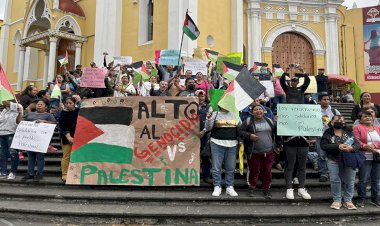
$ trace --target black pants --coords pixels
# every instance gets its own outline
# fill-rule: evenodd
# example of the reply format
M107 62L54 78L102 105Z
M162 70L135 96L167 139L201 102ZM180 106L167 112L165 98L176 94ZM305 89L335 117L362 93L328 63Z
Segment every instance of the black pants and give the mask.
M292 187L293 171L295 170L296 162L298 163L297 166L297 172L296 174L299 181L299 188L304 188L306 177L306 164L309 147L293 147L284 145L286 146L284 147L287 161L287 163L285 167L285 174L284 172L285 177L286 187L287 189L291 189Z

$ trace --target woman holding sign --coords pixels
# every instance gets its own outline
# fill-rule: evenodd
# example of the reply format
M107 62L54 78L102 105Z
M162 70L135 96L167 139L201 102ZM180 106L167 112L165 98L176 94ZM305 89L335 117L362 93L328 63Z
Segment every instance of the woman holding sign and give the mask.
M37 182L43 178L43 172L45 164L45 153L28 151L28 170L27 175L22 178L22 180L29 180L33 179ZM47 113L47 103L43 100L38 100L37 104L36 105L36 112L32 112L28 113L25 115L23 120L28 121L33 121L37 123L44 123L55 124L56 122L54 115ZM35 174L35 167L37 163L37 171Z
M326 151L328 171L330 176L331 187L331 191L333 198L333 202L330 207L333 209L340 209L342 205L348 209L355 210L356 208L352 201L354 191L354 187L356 172L357 167L358 169L357 161L353 161L353 166L350 161L345 161L346 158L352 157L356 160L356 154L362 154L360 153L356 153L359 149L359 144L351 130L345 127L344 119L343 116L335 115L329 123L329 129L326 130L321 140L321 148Z

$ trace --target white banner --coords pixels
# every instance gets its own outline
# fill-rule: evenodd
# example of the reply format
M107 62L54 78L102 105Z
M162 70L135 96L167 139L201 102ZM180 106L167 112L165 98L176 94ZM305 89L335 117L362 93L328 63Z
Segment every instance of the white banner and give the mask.
M199 72L200 72L204 75L206 75L208 74L208 70L207 67L208 61L202 60L187 60L185 64L184 71L191 70L193 75L194 75Z
M11 148L21 150L31 151L35 152L46 153L50 142L54 132L56 126L55 124L39 123L27 121L22 121L18 126L11 145Z
M271 98L275 96L273 82L269 80L263 80L265 81L260 81L261 84L266 88L266 92L268 93Z
M132 64L132 57L130 56L121 56L119 57L114 57L114 66L119 64L122 65L128 65Z

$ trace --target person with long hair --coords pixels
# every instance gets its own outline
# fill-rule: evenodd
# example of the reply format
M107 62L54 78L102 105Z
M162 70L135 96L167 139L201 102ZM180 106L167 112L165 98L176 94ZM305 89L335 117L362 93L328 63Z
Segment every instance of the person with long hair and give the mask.
M348 166L343 160L343 155L346 153L351 153L359 151L360 146L351 129L347 128L345 125L344 117L336 114L329 123L329 128L325 131L321 140L321 146L327 155L327 162L328 172L330 176L330 184L333 202L329 208L336 209L340 209L342 205L348 209L353 210L357 209L352 201L354 192L354 188L356 169L360 166Z
M196 75L196 79L195 86L196 90L200 90L199 89L203 90L206 94L207 97L208 95L208 89L213 89L213 86L209 84L207 80L203 78L205 77L203 76L202 72L197 72Z
M62 181L65 183L68 170L70 159L71 152L73 141L74 143L74 138L79 108L76 108L76 99L73 97L69 97L66 101L64 110L60 113L59 122L61 141L62 148L63 152L63 156L61 162L62 177Z
M352 111L351 118L354 122L358 119L359 119L359 113L361 112L364 107L368 107L371 106L375 107L377 112L376 117L377 118L379 118L380 106L375 104L371 101L371 94L368 92L363 92L360 96L360 103L354 107Z
M379 193L380 173L380 162L374 161L374 153L379 153L380 149L380 126L373 125L373 117L371 113L367 111L365 111L360 114L360 124L353 127L353 129L356 139L359 141L361 150L364 152L366 159L365 163L359 168L358 199L357 205L360 207L364 207L366 198L366 187L369 180L371 181L371 204L375 205L376 207L380 207Z
M38 100L37 93L38 93L38 89L33 85L28 85L21 93L21 97L19 102L25 110L30 105L37 100Z

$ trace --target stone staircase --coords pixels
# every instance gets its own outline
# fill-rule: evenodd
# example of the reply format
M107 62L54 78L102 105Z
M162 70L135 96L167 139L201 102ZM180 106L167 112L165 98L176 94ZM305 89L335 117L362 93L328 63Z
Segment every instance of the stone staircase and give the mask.
M238 197L226 197L224 190L220 197L211 197L212 186L202 182L199 187L137 187L93 186L68 186L63 184L60 179L60 160L62 156L62 150L53 152L49 151L46 155L45 175L43 180L37 183L19 181L26 172L27 158L21 160L17 178L12 181L4 179L0 179L0 220L5 219L9 221L22 219L35 220L49 223L45 225L65 225L69 223L76 225L201 225L209 224L224 225L293 225L297 224L354 225L376 225L380 218L380 209L370 205L355 211L343 209L337 211L329 208L331 201L329 182L323 183L319 182L317 172L310 168L307 169L307 176L306 187L312 196L312 200L303 200L297 196L294 200L290 201L285 198L285 185L283 172L273 169L272 200L264 199L261 194L253 198L247 196L246 174L240 175L237 171L235 187L239 195ZM350 106L342 105L332 105L346 115ZM60 149L58 132L54 134L52 141L53 145Z
M353 107L354 109L355 104L353 103L330 103L331 107L336 109L343 115L348 126L352 126L354 122L351 119L351 115Z

